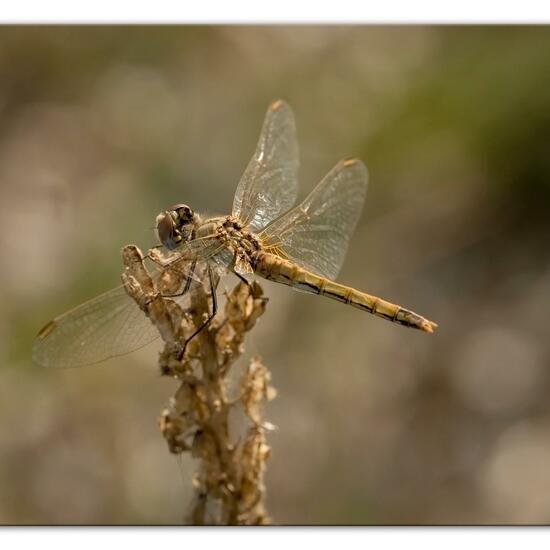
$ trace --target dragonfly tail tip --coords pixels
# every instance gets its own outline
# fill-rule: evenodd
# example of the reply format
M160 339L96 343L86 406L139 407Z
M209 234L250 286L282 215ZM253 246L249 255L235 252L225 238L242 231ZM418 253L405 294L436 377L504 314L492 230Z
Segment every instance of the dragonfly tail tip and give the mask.
M436 328L438 328L438 324L434 322L423 319L420 328L424 331L429 333L433 333Z

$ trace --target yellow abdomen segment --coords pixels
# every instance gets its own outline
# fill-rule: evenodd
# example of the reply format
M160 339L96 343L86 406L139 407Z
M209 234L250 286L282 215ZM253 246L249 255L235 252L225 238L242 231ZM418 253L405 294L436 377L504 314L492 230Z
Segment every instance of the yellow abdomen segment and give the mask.
M431 333L439 325L419 315L400 306L340 284L305 270L293 263L271 254L263 253L257 255L253 266L254 272L265 279L284 284L305 292L322 295L363 310L392 322Z

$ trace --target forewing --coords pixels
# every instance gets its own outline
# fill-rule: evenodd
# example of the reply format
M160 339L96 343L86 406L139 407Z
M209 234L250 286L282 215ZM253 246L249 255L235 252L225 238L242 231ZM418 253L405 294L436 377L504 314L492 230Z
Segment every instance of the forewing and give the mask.
M256 150L239 182L233 202L233 215L256 232L260 230L294 205L297 197L298 185L297 175L299 160L294 116L288 104L281 100L277 100L270 105L266 114Z
M33 348L33 362L45 367L77 367L97 363L110 358L126 354L141 348L159 337L158 331L146 315L128 295L123 286L119 286L84 303L56 318L45 326L36 338ZM162 290L168 281L175 280L177 288L170 290L171 295L185 286L187 277L192 278L189 290L185 295L171 298L183 308L187 308L193 293L202 281L206 264L196 253L197 262L183 260L183 256L163 269L155 265L148 267L158 288ZM204 241L188 247L187 251L201 252L200 257L211 258L215 251L212 241ZM164 279L170 272L174 273L170 279ZM188 268L194 263L196 268L192 271Z
M112 357L129 353L151 342L160 335L157 330L144 313L127 294L123 286L119 286L85 303L56 318L43 328L35 341L33 349L33 361L43 367L76 367L96 363Z
M199 264L204 264L202 271L204 271L206 264L210 264L210 266L221 272L226 271L229 265L233 264L234 253L224 244L214 237L209 237L196 239L187 242L175 250L176 268L179 262L178 257L181 249L181 256L193 260ZM192 277L200 282L204 277L204 273L198 274L199 270L197 269ZM188 259L187 265L190 263Z
M366 195L368 173L364 164L358 159L346 159L338 163L323 179L302 203L267 226L260 234L266 250L289 259L308 270L331 279L336 278L344 259L349 241L359 218Z

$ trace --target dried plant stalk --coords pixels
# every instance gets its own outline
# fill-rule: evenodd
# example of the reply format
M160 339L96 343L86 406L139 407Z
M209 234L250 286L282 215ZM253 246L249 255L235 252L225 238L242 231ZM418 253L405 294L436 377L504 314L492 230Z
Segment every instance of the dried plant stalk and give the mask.
M190 452L200 463L194 478L194 494L189 521L194 524L249 525L270 523L265 507L264 473L270 449L266 441L266 432L273 427L263 419L263 405L275 396L275 391L270 385L270 373L258 357L252 359L242 375L237 397L229 398L228 377L231 367L242 354L245 336L265 310L267 300L259 284L239 283L228 295L223 313L217 315L186 347L183 356L181 352L186 341L208 317L212 308L209 284L196 283L185 309L175 300L159 297L181 286L183 270L166 269L160 279L152 279L138 247L130 245L123 249L123 261L126 268L123 279L126 290L157 328L166 345L158 360L162 374L175 377L181 383L168 407L162 413L159 424L171 452L175 454ZM230 428L230 414L240 408L245 412L248 424L243 434L232 434Z

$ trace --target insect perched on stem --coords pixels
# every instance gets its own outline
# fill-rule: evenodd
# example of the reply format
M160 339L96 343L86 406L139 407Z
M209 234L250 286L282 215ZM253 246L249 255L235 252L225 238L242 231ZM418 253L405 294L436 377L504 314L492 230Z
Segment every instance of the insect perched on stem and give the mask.
M161 280L166 270L178 272L180 287L164 294L169 299L184 299L194 292L197 285L208 285L212 298L212 311L199 331L211 321L217 311L216 286L221 275L230 271L242 279L249 275L255 275L309 293L328 297L398 324L430 333L437 327L436 323L400 306L333 281L342 265L349 241L357 222L365 199L368 175L365 165L358 159L343 159L329 172L301 204L293 208L298 192L298 150L294 119L291 108L279 99L269 106L256 150L237 187L231 215L204 219L187 205L178 204L157 215L156 226L161 246L168 256L150 253L149 258L157 264L155 277ZM48 323L40 332L34 345L34 361L48 367L81 366L130 352L150 342L158 336L157 330L121 286L83 304Z

